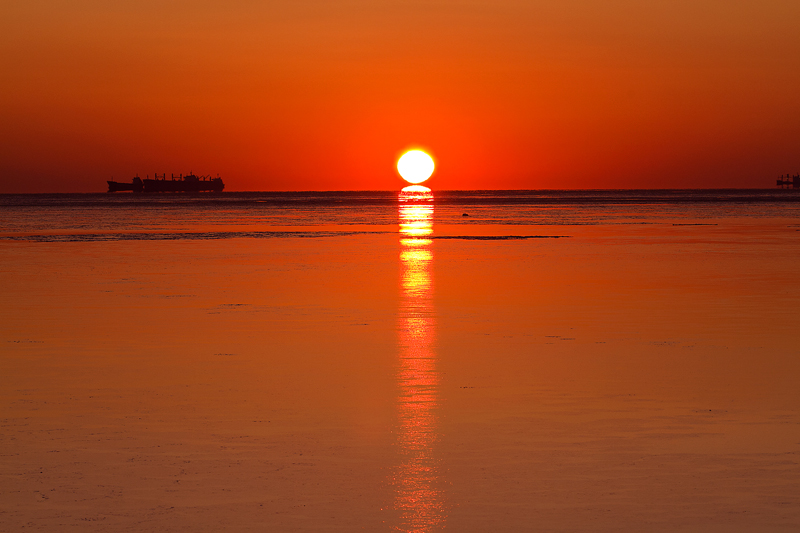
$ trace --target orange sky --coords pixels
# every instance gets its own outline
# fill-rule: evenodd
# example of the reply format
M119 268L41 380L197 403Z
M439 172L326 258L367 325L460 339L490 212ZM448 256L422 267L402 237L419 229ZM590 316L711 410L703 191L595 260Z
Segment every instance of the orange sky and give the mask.
M123 181L155 172L221 174L230 190L397 189L403 186L393 166L398 155L409 146L427 147L440 165L429 183L435 189L483 188L772 187L778 174L800 172L800 3L795 0L538 0L349 0L193 1L5 0L0 13L0 192L57 192L104 191L107 178Z

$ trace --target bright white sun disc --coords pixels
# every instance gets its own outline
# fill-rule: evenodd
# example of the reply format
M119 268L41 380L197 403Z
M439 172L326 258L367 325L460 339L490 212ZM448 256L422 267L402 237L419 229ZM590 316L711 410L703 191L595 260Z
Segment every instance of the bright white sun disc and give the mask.
M428 154L420 150L412 150L405 153L397 162L397 168L400 175L408 182L414 184L422 183L430 177L434 170L434 161Z

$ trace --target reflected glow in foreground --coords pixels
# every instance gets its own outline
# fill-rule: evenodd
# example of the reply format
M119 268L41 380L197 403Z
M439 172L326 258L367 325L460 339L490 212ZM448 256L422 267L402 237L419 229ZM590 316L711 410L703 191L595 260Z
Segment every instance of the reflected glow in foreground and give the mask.
M444 497L440 486L439 466L434 454L434 448L438 438L438 420L437 416L439 376L433 344L435 329L431 273L433 255L432 240L424 238L432 234L433 196L429 189L417 186L404 188L399 197L399 210L401 241L401 299L399 315L398 412L397 444L401 461L395 472L395 508L400 514L397 530L411 532L425 532L440 528L445 519Z

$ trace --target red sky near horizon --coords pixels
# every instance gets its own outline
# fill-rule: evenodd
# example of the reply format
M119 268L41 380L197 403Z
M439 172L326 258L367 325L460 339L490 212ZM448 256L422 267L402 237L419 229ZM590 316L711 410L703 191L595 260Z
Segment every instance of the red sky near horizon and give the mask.
M403 184L395 170L396 159L406 148L423 147L437 159L437 170L429 184L435 189L772 187L780 174L800 172L800 1L475 0L471 1L361 0L185 1L7 0L0 9L0 192L104 192L106 179L129 180L134 174L173 173L221 174L229 190L304 190L399 189Z

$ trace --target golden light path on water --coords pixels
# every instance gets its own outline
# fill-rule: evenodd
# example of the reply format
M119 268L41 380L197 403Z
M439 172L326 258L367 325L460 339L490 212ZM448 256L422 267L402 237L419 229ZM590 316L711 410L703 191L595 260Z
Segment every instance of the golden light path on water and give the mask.
M397 446L401 461L394 474L395 508L400 514L396 530L419 533L437 530L442 526L446 517L443 492L440 487L440 474L435 452L438 435L439 376L434 348L435 320L432 299L432 241L429 237L433 232L433 195L429 188L418 186L404 188L399 195L401 290L399 316L398 411Z

